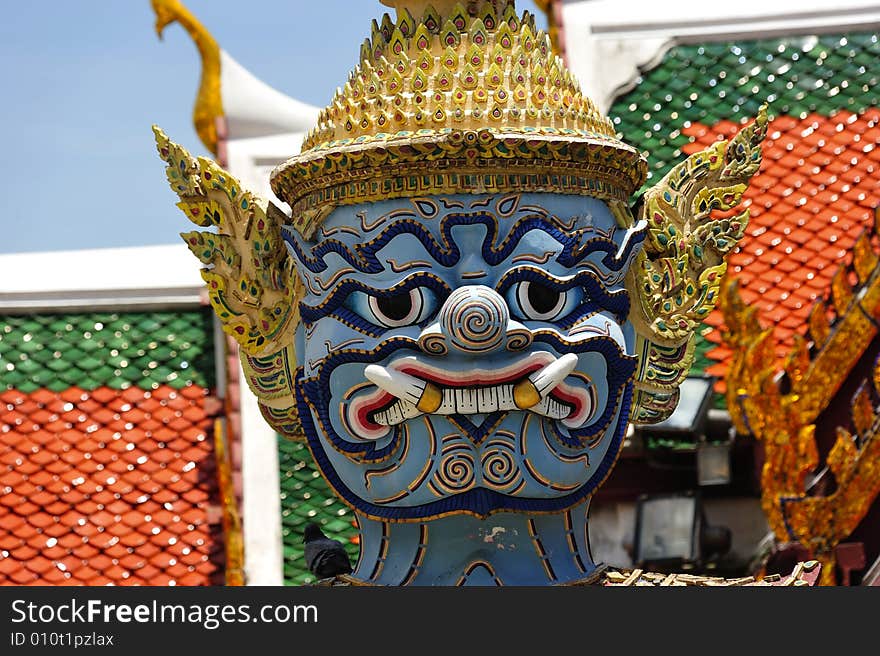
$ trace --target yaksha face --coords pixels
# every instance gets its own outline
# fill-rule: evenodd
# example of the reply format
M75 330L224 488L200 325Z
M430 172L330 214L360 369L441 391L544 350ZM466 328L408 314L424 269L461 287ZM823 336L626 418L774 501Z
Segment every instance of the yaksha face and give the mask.
M712 310L728 252L743 234L748 212L713 215L736 207L759 163L767 113L733 138L689 156L643 194L634 220L628 202L645 181L648 167L640 152L619 140L612 122L589 100L528 12L518 13L512 0L434 1L386 0L396 11L373 24L358 64L304 139L301 152L272 171L271 188L290 208L289 214L247 190L212 161L193 158L156 129L157 145L180 207L195 224L211 229L183 235L202 264L209 297L226 331L241 344L244 374L272 427L294 439L306 438L317 465L336 493L356 510L361 554L352 576L363 582L388 585L527 585L583 582L593 570L586 524L589 497L608 474L620 450L628 421L659 422L671 413L693 357L693 332Z
M527 193L518 194L438 196L371 203L334 210L311 242L304 242L294 230L285 230L284 238L307 292L300 305L301 320L296 349L302 368L297 386L298 413L317 463L338 494L363 514L378 519L414 521L461 513L482 517L502 511L559 512L583 501L602 481L618 456L628 419L635 365L633 329L626 321L631 303L622 281L644 238L644 222L632 229L620 226L604 202L587 197Z

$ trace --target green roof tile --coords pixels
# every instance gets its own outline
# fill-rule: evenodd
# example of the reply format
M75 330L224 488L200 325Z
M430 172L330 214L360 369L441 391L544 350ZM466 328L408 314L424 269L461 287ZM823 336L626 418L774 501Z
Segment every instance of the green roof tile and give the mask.
M312 583L316 579L307 570L303 556L302 534L306 524L313 521L321 525L326 534L343 542L353 564L358 556L358 545L351 540L359 534L353 524L353 512L335 496L316 468L306 445L278 436L280 474L284 581L288 585L300 585Z
M165 383L180 390L190 384L211 387L215 385L212 314L209 308L183 312L97 313L31 315L8 315L0 318L0 389L15 389L28 392L44 387L58 392L72 386L93 389L102 385L121 390L133 385L149 390Z
M802 117L814 111L827 116L843 108L856 112L877 104L880 87L877 83L880 45L876 31L841 35L795 36L780 38L678 46L670 49L656 67L641 74L634 89L618 97L609 112L622 139L650 155L648 187L660 179L680 157L679 148L689 140L680 131L686 122L701 122L710 126L722 120L738 121L752 119L763 101L770 101L769 112L772 116L785 114Z
M876 32L859 32L850 34L804 35L765 39L753 39L677 46L669 50L657 66L641 73L633 89L617 97L609 111L621 138L649 155L649 176L645 188L654 184L682 157L681 148L691 140L682 130L695 121L711 127L721 121L741 122L752 119L763 102L768 101L770 116L790 115L802 119L812 112L829 117L842 109L858 112L877 104L880 93L877 63L880 59L880 41ZM707 357L707 352L715 346L701 334L706 328L698 329L692 375L702 375L715 362ZM717 408L725 408L724 398L716 394L712 405Z

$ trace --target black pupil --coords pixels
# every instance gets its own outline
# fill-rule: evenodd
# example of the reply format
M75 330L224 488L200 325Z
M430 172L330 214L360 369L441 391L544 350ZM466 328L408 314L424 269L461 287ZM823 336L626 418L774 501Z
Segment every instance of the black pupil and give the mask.
M409 314L412 308L412 300L409 292L400 293L400 294L377 297L377 306L384 316L394 321L398 321L403 319Z
M528 285L528 300L532 308L539 314L544 314L554 309L559 299L559 292L551 289L541 284L533 282Z

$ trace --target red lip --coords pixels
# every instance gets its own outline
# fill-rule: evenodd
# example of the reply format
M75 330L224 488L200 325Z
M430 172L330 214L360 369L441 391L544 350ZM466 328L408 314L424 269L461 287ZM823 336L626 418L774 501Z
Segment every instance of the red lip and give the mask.
M523 363L520 367L500 375L496 372L473 373L466 379L456 379L437 371L420 365L420 363L406 363L396 368L400 371L430 382L433 382L445 387L488 387L517 381L542 368L544 364L532 361Z
M372 430L380 430L384 428L382 425L375 423L372 419L375 413L391 406L398 399L381 389L381 394L378 398L375 403L361 406L356 413L358 421L362 425L368 427Z
M444 389L458 389L465 388L478 389L513 384L523 380L557 359L549 352L537 351L519 362L496 370L475 367L469 371L450 371L434 364L407 357L388 363L388 367L435 385ZM397 397L378 387L367 386L362 393L351 399L349 407L344 413L348 418L346 422L353 434L366 439L377 439L386 434L391 427L374 421L376 413L387 410L400 401ZM582 385L560 382L550 393L550 398L569 409L569 415L557 421L585 421L591 411L595 409L595 401L588 390L593 388L587 383L582 390Z

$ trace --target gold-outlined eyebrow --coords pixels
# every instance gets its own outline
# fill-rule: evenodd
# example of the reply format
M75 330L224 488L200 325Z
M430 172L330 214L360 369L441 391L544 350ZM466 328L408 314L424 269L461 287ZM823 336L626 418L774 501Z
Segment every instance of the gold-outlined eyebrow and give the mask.
M354 228L350 226L337 226L330 229L329 230L322 226L321 231L323 237L327 238L337 233L344 233L351 234L356 236L360 236L360 233Z
M329 339L324 341L324 345L327 351L328 355L335 350L339 350L346 347L351 345L356 344L364 343L364 340L360 338L352 338L342 342L338 344L333 345Z
M338 239L327 239L308 249L300 243L294 233L285 229L283 236L293 256L306 268L316 274L329 268L324 259L332 253L346 261L349 265L364 273L378 273L385 268L377 254L398 236L410 235L422 243L427 255L444 268L459 262L461 250L452 231L459 226L483 225L487 232L479 246L486 265L493 266L512 256L523 235L533 230L541 230L547 233L563 247L557 255L559 263L569 267L581 259L588 248L608 251L609 258L620 249L612 241L600 238L595 236L584 241L583 235L566 229L566 223L543 213L525 213L514 221L504 221L506 235L502 240L498 217L490 213L478 212L449 213L442 218L437 235L421 222L406 216L407 211L397 211L395 220L370 239L354 244L348 244Z
M612 271L604 270L592 261L582 261L578 263L577 268L581 271L587 270L600 278L603 283L612 284L621 279L625 275L618 271Z
M432 268L433 266L431 263L424 260L416 260L402 264L398 264L392 257L385 260L389 265L393 273L401 273L413 268L422 267Z
M348 267L338 270L326 283L318 276L315 277L315 281L324 293L333 286L338 280L338 279L344 275L352 274L358 272L353 268Z
M539 264L546 264L553 256L557 254L557 251L546 251L542 256L538 256L531 254L523 254L515 256L511 261L512 263L525 262L529 262Z
M523 205L518 208L519 212L530 212L533 214L548 218L558 225L562 229L568 231L573 230L576 223L580 217L577 215L572 216L566 221L554 214L549 214L545 208L539 206Z
M470 209L481 207L487 207L494 199L492 196L487 198L473 201L469 206Z

